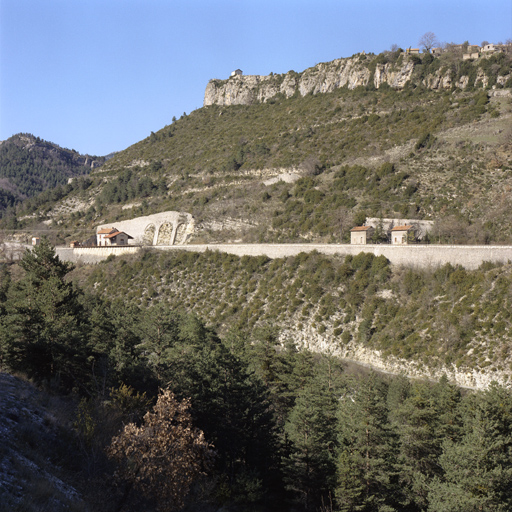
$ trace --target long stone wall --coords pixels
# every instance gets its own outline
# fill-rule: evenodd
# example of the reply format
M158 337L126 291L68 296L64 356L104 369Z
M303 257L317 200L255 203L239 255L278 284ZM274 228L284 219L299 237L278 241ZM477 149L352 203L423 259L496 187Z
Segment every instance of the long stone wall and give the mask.
M106 247L75 248L61 247L55 247L56 254L61 260L76 263L93 264L98 263L106 259L112 255L116 256L126 254L135 254L139 252L141 248L133 246L127 246L123 247L119 246L110 246Z
M412 267L434 267L450 263L454 265L460 265L468 269L476 269L485 261L496 263L506 263L512 260L512 246L471 246L449 245L412 245L404 246L380 245L305 244L202 244L200 245L191 245L153 246L152 249L163 250L184 250L197 252L218 251L241 256L258 256L263 255L273 258L277 258L297 255L302 252L310 252L314 250L327 255L356 255L362 252L372 253L376 256L384 255L393 265L402 265ZM140 247L132 247L106 247L84 248L57 248L57 253L62 260L87 263L96 263L105 259L109 256L129 253L133 254L139 251Z

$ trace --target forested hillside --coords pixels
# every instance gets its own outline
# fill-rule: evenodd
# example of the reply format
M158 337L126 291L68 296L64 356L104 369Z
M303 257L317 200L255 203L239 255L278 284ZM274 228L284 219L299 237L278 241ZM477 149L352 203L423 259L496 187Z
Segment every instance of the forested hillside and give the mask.
M0 217L5 214L5 210L12 207L25 199L34 197L45 191L53 191L59 186L67 184L69 179L88 174L92 168L97 167L106 160L101 157L93 157L81 155L75 151L61 148L55 144L41 139L30 134L17 134L0 143ZM50 193L45 196L45 200L57 200L59 195Z
M63 188L59 197L31 203L17 211L18 218L27 216L20 225L27 226L36 219L53 222L61 238L76 239L80 230L92 230L97 225L168 210L186 211L196 218L196 229L191 241L347 241L348 230L368 217L431 219L436 222L436 241L455 243L511 243L512 237L508 189L512 187L511 160L511 91L496 82L496 78L511 75L510 55L503 53L477 62L453 61L455 75L485 72L490 81L461 89L431 90L423 83L437 62L418 60L412 80L400 91L387 87L338 88L334 92L273 98L262 104L224 106L210 105L171 121L169 125L116 155L100 168L93 170L84 186ZM375 57L375 62L388 57L384 55Z
M6 510L61 510L128 511L217 510L439 511L474 510L508 511L512 505L512 394L494 383L485 391L463 393L444 378L435 384L345 371L338 358L297 349L292 339L282 345L270 324L249 331L233 330L221 336L195 316L161 302L141 307L123 299L107 299L66 280L72 267L59 261L45 241L30 254L26 253L19 270L3 268L0 292L0 362L3 370L22 372L54 393L73 393L76 398L66 406L1 376L0 388L9 392L0 394L0 455L0 502ZM379 280L385 279L386 267L379 264ZM46 451L50 438L53 449Z
M485 263L477 270L471 271L449 265L430 269L407 269L391 266L385 258L362 253L354 257L334 258L312 253L272 260L265 257L238 257L221 253L149 252L141 257L118 257L91 267L79 267L72 275L81 285L110 299L117 297L143 308L163 303L174 309L196 314L221 333L236 332L249 333L266 325L272 325L280 335L281 343L291 339L297 345L384 368L392 372L436 378L444 372L462 385L484 387L493 379L508 383L512 374L512 355L509 350L512 339L512 277L510 264L497 266Z
M401 268L369 253L343 258L310 253L288 258L238 257L217 253L160 252L145 248L136 256L112 257L95 266L61 262L45 237L18 262L0 262L0 370L12 376L0 376L0 510L157 511L424 512L508 511L512 509L512 352L512 265L484 263L474 271L448 265L437 268ZM43 225L58 243L87 239L99 225L169 210L187 212L195 217L189 242L247 242L348 241L350 229L369 217L431 219L434 229L422 243L512 244L512 132L511 55L503 53L474 61L438 60L429 54L411 57L412 77L400 91L382 83L313 94L275 95L263 103L226 106L210 105L178 118L104 163L22 133L0 144L0 227L3 239L30 237ZM372 73L402 56L387 52L363 57ZM441 71L454 85L433 90L428 78ZM380 376L351 360L390 372ZM382 231L376 230L372 241L383 242ZM464 88L457 86L465 76L472 79ZM31 381L22 385L13 373Z

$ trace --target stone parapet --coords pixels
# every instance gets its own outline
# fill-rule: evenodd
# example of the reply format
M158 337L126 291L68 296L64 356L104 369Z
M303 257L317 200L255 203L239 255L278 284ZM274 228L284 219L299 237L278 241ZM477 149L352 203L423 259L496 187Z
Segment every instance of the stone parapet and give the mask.
M512 246L472 246L450 245L417 245L395 246L384 244L378 245L314 244L202 244L192 245L152 246L151 250L183 250L195 252L216 251L227 253L239 256L259 256L264 255L270 258L277 258L294 256L302 252L309 252L316 251L323 254L343 256L350 255L356 255L363 252L385 257L394 265L401 265L411 267L436 267L449 263L453 265L460 265L469 270L478 268L483 262L506 263L512 260ZM135 254L142 248L133 246L126 247L60 248L55 249L61 260L88 263L95 263L103 260L112 255Z
M453 265L460 265L468 269L476 269L482 262L505 263L512 260L512 246L472 246L450 245L418 245L394 246L385 244L367 245L325 244L204 244L200 245L177 245L170 247L156 247L161 250L183 250L201 252L208 250L224 252L240 256L256 256L265 255L271 258L294 256L302 252L310 252L315 250L322 254L343 256L350 255L354 256L362 252L372 253L376 256L385 256L392 264L416 267L435 267L449 263Z
M101 262L111 256L115 256L127 254L135 254L139 252L141 248L133 246L109 246L105 247L74 248L62 247L55 247L56 254L61 260L76 263L92 264Z

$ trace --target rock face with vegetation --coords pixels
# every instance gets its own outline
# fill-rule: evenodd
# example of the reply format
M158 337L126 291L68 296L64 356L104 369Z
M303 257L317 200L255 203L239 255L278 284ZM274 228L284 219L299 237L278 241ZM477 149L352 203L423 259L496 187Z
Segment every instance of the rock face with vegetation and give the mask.
M291 341L302 348L337 356L392 373L419 378L437 379L444 374L457 384L468 387L485 388L494 380L509 385L512 378L512 355L509 349L512 339L510 286L512 282L511 265L483 264L479 269L470 271L448 265L434 269L392 267L385 258L362 253L355 257L335 258L313 253L272 260L265 257L239 257L213 252L202 253L148 253L142 257L120 257L91 268L80 267L74 277L90 290L97 289L106 297L121 296L140 306L164 303L178 310L194 311L223 334L236 330L247 333L270 324L278 329L281 343Z
M512 106L508 78L512 69L510 55L504 53L472 62L448 54L434 59L430 55L408 56L388 52L377 56L362 55L317 66L298 74L254 78L257 95L247 104L227 105L211 104L177 120L93 169L89 175L25 200L1 220L2 227L33 229L42 221L54 231L54 241L86 240L101 225L113 226L166 211L189 212L196 225L187 242L349 242L351 228L369 218L403 218L427 220L433 226L426 241L453 244L512 244L512 211L509 192L512 188ZM174 306L194 312L223 332L227 324L256 328L256 322L274 321L281 331L280 340L291 338L302 347L334 353L389 371L436 378L443 372L461 385L484 387L493 379L508 383L510 368L508 319L504 311L495 312L497 296L507 304L506 284L510 281L508 266L484 268L469 272L447 266L446 274L391 268L391 278L366 294L368 268L360 277L352 262L309 260L307 273L294 257L262 265L264 278L241 276L238 258L226 257L219 266L191 256L178 273L167 274L165 266L176 267L172 256L158 272L160 281L150 277L161 265L146 255L109 274L118 276L112 285L105 274L85 281L92 291L98 286L116 296L124 274L138 276L122 293L139 305L169 299ZM338 267L349 269L336 288L331 281L311 290L304 281L306 273L313 282L318 266L332 267L326 275L338 275ZM385 232L376 228L372 242L385 242ZM282 271L281 285L274 287L272 274ZM236 286L225 287L224 275L233 275ZM235 77L226 82L242 86L247 77ZM407 330L411 318L417 318L419 327ZM471 304L488 304L479 310ZM212 264L212 271L198 270Z
M57 259L51 243L45 239L19 262L0 263L0 371L24 375L52 394L37 394L32 386L0 373L0 505L10 510L150 511L185 510L423 511L512 510L512 354L512 265L485 263L473 270L448 265L429 269L393 266L385 257L362 253L344 258L308 253L285 258L241 257L217 253L158 252L143 248L138 255L110 257L99 265L74 267ZM231 79L214 87L212 104L181 117L94 169L68 150L61 152L89 174L13 201L0 221L3 237L24 238L48 228L54 243L88 239L97 227L170 211L191 213L197 226L188 242L348 242L351 228L368 218L420 219L433 228L425 242L457 244L512 244L512 148L511 57L505 53L471 62L450 54L437 58L386 53L376 56L361 55L282 76ZM16 155L33 155L44 145L43 155L61 154L36 139L20 136L7 161L12 169L23 168ZM369 373L347 360L414 377L432 378L436 383ZM377 222L372 242L387 241ZM482 389L461 391L454 383ZM145 234L154 240L156 225Z
M331 62L318 64L300 73L293 71L283 74L271 74L267 76L251 76L235 75L226 80L213 79L207 85L204 97L204 106L214 105L248 105L258 102L266 102L278 96L289 98L296 94L303 96L309 94L328 93L340 88L354 89L358 87L366 87L378 89L385 86L401 91L408 83L425 85L428 89L445 90L454 87L462 89L477 86L479 82L486 86L491 82L504 84L511 79L510 69L506 67L498 70L491 70L485 59L478 62L467 62L462 68L457 64L461 56L449 51L435 59L431 54L409 55L399 50L377 55L361 53L349 58L335 60Z
M375 56L362 55L321 65L302 72L253 79L275 88L259 100L254 89L246 90L257 99L252 103L223 106L215 103L186 115L121 152L85 177L24 200L2 220L2 227L31 228L41 221L55 229L55 242L88 239L96 227L168 211L190 212L196 222L192 242L245 242L348 241L350 228L368 218L408 218L432 221L435 226L430 240L445 243L510 243L512 239L512 218L506 190L511 186L511 130L512 108L509 83L511 56L504 53L471 62L448 53L440 57L405 55L390 52ZM337 69L347 80L351 73L369 73L367 85L335 87ZM433 81L449 76L449 89L432 90ZM242 86L247 76L226 81ZM465 89L453 85L464 77Z

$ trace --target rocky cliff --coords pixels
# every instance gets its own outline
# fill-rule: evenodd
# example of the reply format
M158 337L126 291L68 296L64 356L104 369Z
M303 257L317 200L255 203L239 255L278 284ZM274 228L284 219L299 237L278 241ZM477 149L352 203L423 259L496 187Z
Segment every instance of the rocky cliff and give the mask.
M485 87L490 79L480 68L475 78L465 75L457 76L452 66L442 65L428 73L424 73L426 67L419 55L401 55L397 58L396 54L375 56L362 53L349 58L337 59L331 62L318 64L300 73L293 71L283 74L271 74L266 76L252 75L235 75L226 80L212 79L207 85L204 98L204 106L215 105L245 105L267 101L279 95L289 98L295 94L304 95L331 92L339 88L353 89L359 86L373 86L377 89L386 84L394 89L400 90L410 81L418 82L431 89L449 89L455 86L463 89L470 85L478 86L479 82ZM503 85L510 76L496 76L496 83Z

